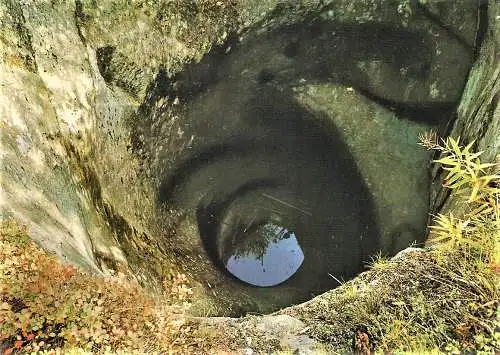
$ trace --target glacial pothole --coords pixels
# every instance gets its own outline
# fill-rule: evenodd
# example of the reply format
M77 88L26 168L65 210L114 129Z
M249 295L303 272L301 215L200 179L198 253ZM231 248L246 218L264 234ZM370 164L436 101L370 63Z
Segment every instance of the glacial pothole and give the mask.
M238 304L242 312L254 310L267 311L306 300L334 287L362 272L373 257L381 253L391 255L411 244L425 240L429 185L427 169L429 155L416 145L418 133L440 125L455 102L433 97L428 88L432 80L435 43L426 33L376 24L338 24L317 20L265 31L240 40L230 35L225 43L215 47L198 63L189 64L173 78L160 73L150 89L140 112L146 119L136 125L136 136L146 137L133 146L136 151L154 151L159 179L158 204L182 216L180 224L192 226L170 238L171 246L208 260L216 277L203 276L209 296L224 303ZM212 283L221 281L227 289L213 288Z

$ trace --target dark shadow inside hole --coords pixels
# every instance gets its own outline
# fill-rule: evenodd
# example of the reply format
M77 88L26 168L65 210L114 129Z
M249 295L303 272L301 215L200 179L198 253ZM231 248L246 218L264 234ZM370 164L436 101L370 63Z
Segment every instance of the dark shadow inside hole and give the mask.
M447 121L450 113L456 105L456 101L434 101L429 97L388 95L383 88L390 87L393 93L402 93L411 85L408 80L416 81L419 85L425 83L430 74L430 65L435 50L433 41L426 32L394 27L386 24L373 24L336 23L320 20L314 20L309 22L290 25L264 33L242 43L238 42L238 36L230 35L226 42L213 48L199 63L188 63L182 71L172 77L161 80L161 85L153 84L151 97L165 96L171 100L177 98L182 102L188 103L216 84L249 69L256 70L251 67L236 68L238 64L232 58L252 56L263 60L249 64L259 66L279 52L290 60L276 70L260 69L256 80L260 84L273 80L284 86L291 86L304 79L309 83L336 83L350 86L371 100L393 111L400 117L429 124L437 124ZM388 76L374 86L365 73L356 66L358 61L376 61L381 62L396 73L404 71L409 75L405 77L396 75ZM465 80L465 75L463 80L457 83L460 87ZM236 74L231 70L240 70Z
M371 196L361 177L351 154L334 128L322 124L321 114L304 109L292 98L270 86L257 91L241 109L238 129L247 133L243 136L224 135L221 131L206 133L207 141L221 140L219 144L195 147L191 150L162 184L160 199L172 205L190 206L195 209L201 239L208 256L223 274L237 282L250 286L274 286L277 290L281 287L294 287L300 300L310 297L311 292L319 293L333 287L336 282L329 274L341 279L349 279L363 270L363 266L378 249L378 233ZM248 267L252 267L263 261L261 275L254 274L247 279L227 265L239 257L245 259ZM263 227L272 225L293 232L297 244L280 243L275 234L263 235ZM282 255L282 261L294 264L287 268L278 266L265 256ZM283 248L294 249L303 254L303 260L293 259ZM200 201L193 197L203 195Z
M259 74L258 77L258 81L260 84L264 84L269 82L273 80L275 76L271 71L267 69L263 69Z
M115 46L104 46L106 47L101 47L96 50L96 56L98 68L100 73L103 78L107 83L111 83L113 79L113 73L111 67L111 61L113 57L115 50Z
M288 57L291 58L295 57L298 53L299 49L299 43L295 41L293 41L291 42L285 46L284 50L284 54Z
M293 232L305 259L292 276L268 289L277 295L288 287L298 290L294 301L299 302L339 284L333 277L347 280L363 270L364 263L380 250L379 233L371 194L359 172L354 158L336 128L326 123L331 121L321 113L308 110L298 104L294 97L294 86L303 81L310 83L333 83L351 87L371 101L395 112L400 118L425 123L438 123L446 119L455 102L427 101L412 97L404 99L394 98L370 84L368 76L357 67L356 63L363 60L384 62L391 74L407 67L408 76L426 81L430 74L433 46L427 34L378 24L337 24L318 21L314 25L303 23L280 28L240 43L231 42L231 51L226 55L223 46L217 47L200 62L187 65L185 70L170 78L163 76L151 87L148 103L141 107L142 113L154 109L154 102L160 97L180 99L186 124L182 126L185 135L197 137L190 147L172 162L160 178L159 203L168 207L194 210L202 244L207 256L224 276L244 287L252 285L228 270L228 260L240 254L246 237L257 240L255 245L271 245L258 242L262 226L275 225ZM404 78L387 76L379 86L392 85L395 92L407 85Z

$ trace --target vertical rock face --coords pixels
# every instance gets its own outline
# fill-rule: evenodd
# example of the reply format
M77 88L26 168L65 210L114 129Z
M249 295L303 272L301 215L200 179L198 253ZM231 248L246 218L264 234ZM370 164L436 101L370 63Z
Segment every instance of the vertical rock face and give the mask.
M470 72L457 112L457 119L449 129L451 137L461 137L461 143L468 144L473 141L475 142L475 150L484 152L481 157L483 161L500 163L500 108L499 104L500 86L500 27L499 23L500 5L496 2L489 1L488 10L483 13L483 23L487 24L487 29L484 35L484 41L480 51L478 51L478 58ZM447 213L453 209L455 215L459 214L462 208L449 194L449 189L445 189L441 185L444 175L442 171L435 169L433 173L432 196L432 207L433 212Z
M2 75L1 79L2 135L3 156L2 160L2 201L5 213L11 214L30 224L32 231L46 249L63 251L59 255L93 270L98 270L90 236L100 229L97 214L88 196L88 192L75 175L72 168L73 159L65 146L65 141L72 141L74 151L83 156L90 154L95 136L93 131L94 119L90 114L94 87L87 52L78 35L73 18L73 8L61 6L47 11L47 5L32 6L13 1L1 3L2 31Z
M109 2L102 4L91 1L59 2L9 0L0 3L0 104L2 115L2 216L13 216L27 223L38 242L64 259L102 274L112 269L128 269L152 289L173 271L185 271L193 280L199 295L196 313L235 314L251 310L265 311L300 301L335 286L335 278L352 278L377 250L391 254L424 237L428 200L427 154L415 146L418 132L446 124L459 97L476 48L477 9L467 0L448 3L429 1L424 5L408 1L353 1L239 4L207 1L192 5ZM305 258L300 270L288 281L273 288L255 288L235 279L226 269L222 255L234 256L236 245L265 250L267 240L261 238L246 244L241 235L270 221L296 233ZM476 98L479 85L489 103L497 96L488 94L498 83L490 75L476 68L466 91ZM481 60L478 65L488 69L498 53L495 40L490 39ZM459 122L474 107L485 107L467 103L466 95L460 107ZM490 144L495 131L487 129L480 144Z
M150 247L141 239L152 234L150 230L154 207L151 183L138 178L142 162L130 151L130 133L125 122L136 109L150 80L160 65L168 65L170 70L175 70L176 64L194 56L231 26L226 16L214 16L217 11L230 13L231 9L215 8L209 33L190 47L176 38L183 31L160 27L161 13L179 18L180 24L187 15L170 9L147 7L140 3L125 7L116 2L108 2L99 7L93 2L66 2L62 3L7 1L0 4L2 69L1 103L2 111L2 195L3 215L16 217L29 224L35 237L44 247L56 253L62 258L97 272L122 264L131 266L139 278L143 269L149 284L153 285L162 269L153 263L142 268L141 258L157 259L150 255L157 247ZM140 44L147 44L147 50L139 48ZM193 15L192 19L202 21L199 16ZM138 246L131 240L137 236Z

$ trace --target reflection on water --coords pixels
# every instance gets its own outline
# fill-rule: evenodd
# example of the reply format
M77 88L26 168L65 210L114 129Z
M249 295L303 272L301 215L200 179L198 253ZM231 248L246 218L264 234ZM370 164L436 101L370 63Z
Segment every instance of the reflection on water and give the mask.
M249 252L236 247L226 263L226 267L229 272L239 279L251 285L263 287L275 286L287 280L296 273L304 260L304 254L294 233L289 231L285 228L272 223L268 223L257 230L254 234L262 235L268 242L266 247L262 253Z
M390 25L338 23L320 19L308 21L253 34L233 43L230 39L220 47L216 47L199 62L190 64L174 77L160 76L150 94L152 103L158 97L171 105L174 114L162 116L163 108L149 116L160 117L152 131L168 132L168 148L160 156L164 165L159 176L158 202L169 209L182 212L198 226L199 240L181 234L170 242L173 247L186 244L212 263L218 281L228 288L231 298L235 290L268 310L304 300L338 285L335 279L348 280L363 271L370 258L381 251L395 252L406 245L406 240L424 238L427 207L425 200L428 187L426 172L402 168L390 171L387 160L419 162L423 171L427 166L427 159L407 148L408 144L414 145L406 120L428 125L444 122L457 94L456 89L446 93L429 90L442 75L453 88L460 87L466 73L466 61L455 66L442 64L443 58L463 58L462 54L452 54L449 46L446 55L434 56L439 43L425 28L413 29ZM397 190L419 188L420 203ZM404 239L400 244L387 243L387 239ZM220 290L207 283L214 297ZM378 206L383 206L384 219L379 218ZM205 278L205 268L200 268L199 278ZM303 92L308 92L309 101L303 99ZM382 240L381 229L387 238Z
M313 112L299 105L296 100L270 85L264 85L244 100L237 116L227 115L211 115L218 118L211 121L199 115L201 108L188 112L192 125L188 134L197 134L192 146L177 162L176 168L172 170L161 186L160 196L167 205L179 207L195 215L201 241L205 254L219 271L242 286L265 286L258 295L258 288L246 291L258 298L263 293L273 298L273 305L287 302L279 293L281 289L293 290L294 300L303 300L337 285L329 274L346 281L362 271L366 261L379 250L379 235L371 197L348 148L336 128L326 124L327 120L320 112ZM291 244L292 237L279 239L279 231L265 234L261 227L271 223L294 232L297 254L300 246L302 257L293 257L277 242L284 240ZM274 257L275 266L265 264L271 263L270 252ZM248 273L251 268L261 270Z

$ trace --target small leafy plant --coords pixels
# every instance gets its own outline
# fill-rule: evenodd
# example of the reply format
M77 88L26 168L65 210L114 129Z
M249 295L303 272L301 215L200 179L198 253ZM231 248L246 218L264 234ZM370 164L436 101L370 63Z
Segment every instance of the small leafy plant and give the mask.
M468 304L470 314L465 314L463 322L455 326L455 338L447 344L446 351L450 353L473 350L480 353L491 353L500 348L500 339L498 313L498 273L500 257L500 175L494 172L498 168L498 164L481 162L480 157L483 152L472 152L474 140L464 147L459 144L460 138L456 139L449 137L438 141L436 134L432 132L420 136L420 144L430 150L435 150L441 152L441 157L433 162L439 164L447 173L442 186L452 190L452 194L458 197L458 202L464 210L458 217L451 212L435 216L435 225L430 227L432 232L430 239L436 250L436 259L445 269L455 273L464 275L472 271L474 280L460 276L456 282L468 287L470 291L477 293L482 302L470 300ZM451 270L451 265L457 270Z
M165 281L165 294L159 299L151 297L135 282L122 274L106 277L91 275L70 265L62 264L53 256L40 249L28 236L27 230L12 220L0 222L0 354L27 353L33 352L64 353L71 351L78 353L98 352L150 353L177 351L195 351L185 344L201 344L203 341L193 341L195 336L184 316L192 293L183 274L174 274L171 279Z
M465 353L492 354L500 349L498 272L500 227L499 220L500 176L492 172L498 165L480 162L481 152L473 152L473 142L464 147L459 144L459 139L450 138L439 140L434 132L420 135L420 144L426 148L441 153L439 159L434 161L447 173L442 186L451 189L451 199L456 204L452 206L453 212L436 215L429 240L430 247L413 253L412 257L404 260L391 260L388 264L375 259L372 268L379 280L374 288L365 287L368 295L365 300L354 299L356 312L349 316L366 313L363 322L370 325L377 340L377 350L382 352L397 353L413 352L418 353L445 353L454 354Z
M468 248L472 251L480 253L484 259L496 266L499 262L500 216L500 174L488 174L488 169L493 169L499 165L494 163L482 163L479 158L483 152L471 152L474 141L464 147L459 145L459 139L447 138L439 143L435 134L433 132L420 136L420 144L428 149L436 150L441 152L442 157L434 162L440 165L447 173L443 186L453 190L454 194L461 197L460 202L465 205L465 212L463 216L457 217L451 211L448 215L438 214L435 219L436 225L430 227L433 233L432 241L447 247L458 248Z

